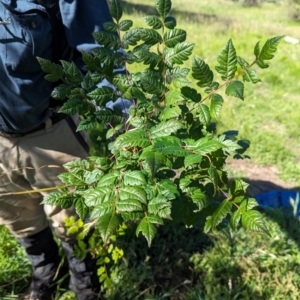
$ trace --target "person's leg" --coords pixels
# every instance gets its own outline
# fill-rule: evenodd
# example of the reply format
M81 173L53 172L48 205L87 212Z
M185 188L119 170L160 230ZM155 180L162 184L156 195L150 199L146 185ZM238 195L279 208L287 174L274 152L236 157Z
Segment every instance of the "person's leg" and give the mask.
M26 169L26 177L35 189L39 189L45 187L58 186L62 184L57 177L63 171L60 167L64 164L72 160L86 158L88 154L87 138L86 133L80 133L76 132L78 120L73 118L56 124L44 135L29 137L23 147L25 151L29 153L30 158L27 158L26 165L31 165L32 169ZM64 222L67 217L77 216L73 208L65 209L48 205L44 205L44 211L48 217L55 234L62 241L62 247L65 251L71 273L70 282L70 287L77 295L78 300L91 300L96 299L100 289L100 285L97 273L96 261L88 254L84 260L75 257L74 252L74 245L76 241L73 236L68 235ZM51 147L49 147L49 140L51 140ZM47 194L41 193L45 196Z
M19 156L18 139L12 139L0 138L0 224L5 225L24 247L28 257L32 265L32 279L29 291L28 299L33 300L37 300L51 299L52 284L55 279L59 266L61 258L59 257L58 246L54 240L45 214L43 208L40 204L42 200L42 196L38 193L19 195L14 195L15 192L20 192L33 189L24 177L22 173L22 168L19 164Z

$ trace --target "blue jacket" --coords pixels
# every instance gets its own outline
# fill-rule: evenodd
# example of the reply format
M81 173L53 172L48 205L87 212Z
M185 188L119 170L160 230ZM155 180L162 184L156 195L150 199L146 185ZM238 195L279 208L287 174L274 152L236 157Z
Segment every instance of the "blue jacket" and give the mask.
M39 125L49 117L49 100L52 89L51 83L44 79L45 74L41 69L36 57L40 57L51 60L51 46L52 38L50 21L45 8L32 0L0 0L0 123L0 131L20 133L30 131ZM104 30L102 24L111 20L106 0L59 0L59 5L67 39L70 46L79 50L88 51L97 46L92 36L92 32Z

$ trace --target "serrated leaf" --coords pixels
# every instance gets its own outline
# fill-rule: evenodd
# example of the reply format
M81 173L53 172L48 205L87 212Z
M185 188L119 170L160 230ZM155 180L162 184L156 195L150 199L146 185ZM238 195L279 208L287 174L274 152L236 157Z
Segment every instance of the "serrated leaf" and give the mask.
M230 219L230 226L233 230L237 230L239 222L240 222L242 213L240 209L239 209L235 211L232 215Z
M131 29L125 33L123 37L122 42L124 46L124 48L126 48L130 45L131 46L135 46L140 39L140 33L139 29L135 28L133 28Z
M169 66L173 66L173 64L183 64L189 57L192 53L194 46L194 44L185 42L181 42L183 43L179 43L173 48L166 48L165 51L165 56L166 62Z
M124 187L120 188L119 195L119 196L122 201L124 200L133 199L137 200L142 203L147 204L147 195L145 191L142 187L136 186L132 186L130 187Z
M164 122L162 122L155 126L150 129L150 134L153 140L154 139L158 137L162 137L171 135L171 134L176 132L182 127L182 123L179 121L172 119Z
M48 81L54 82L59 80L62 79L64 74L63 69L60 65L52 63L52 62L46 59L39 57L37 57L37 59L44 73L49 73L49 76L47 78Z
M78 198L66 192L54 192L56 193L51 193L44 197L44 198L41 204L46 204L50 205L59 206L65 209L70 208L77 199Z
M182 95L179 91L173 90L169 90L171 91L168 91L165 97L165 98L166 105L173 105L179 102L182 102L184 99Z
M123 181L125 185L135 186L136 185L142 185L146 184L146 180L144 174L140 171L136 170L134 171L128 170L130 171L127 171L124 177Z
M165 27L169 29L173 29L175 28L177 24L176 19L172 16L167 16L164 21L164 23Z
M207 126L210 125L211 120L210 111L209 107L205 104L199 104L201 105L197 105L197 114L199 118L199 120L202 124Z
M111 32L116 32L118 28L118 25L116 23L112 22L105 22L104 24L103 22L103 27L106 31Z
M63 84L59 84L61 85L55 87L51 94L51 97L55 99L62 100L64 100L71 92L71 88L67 85Z
M260 81L261 81L258 77L256 72L254 69L250 69L249 67L249 63L242 58L241 57L237 57L238 62L239 64L242 68L244 72L243 76L243 80L245 81L254 83L254 84Z
M208 206L210 202L209 199L205 193L198 188L197 190L192 191L190 195L193 202L194 203L197 205L198 209L198 211L200 211L204 208Z
M141 202L135 199L128 199L124 200L120 200L117 204L116 209L117 207L117 211L123 212L127 212L142 211L142 206Z
M242 225L245 229L249 229L255 231L263 232L270 236L270 234L263 219L263 215L259 212L254 210L250 210L248 211L242 215Z
M260 42L257 42L254 48L254 54L257 59L260 53Z
M119 25L120 30L123 31L128 31L133 25L133 24L132 20L122 20Z
M220 115L220 114L222 107L224 101L222 96L218 94L214 94L209 98L211 99L210 110L210 114L217 120L219 119Z
M171 48L175 47L178 43L184 42L186 39L186 31L181 29L174 29L166 32L163 39L167 47Z
M267 40L263 47L262 48L258 58L261 61L270 60L274 57L274 53L276 52L278 44L282 40L283 36L278 36Z
M116 206L116 202L114 200L110 200L96 205L91 212L90 217L91 220L95 220L98 219L106 214L112 214L115 210Z
M110 199L114 192L115 188L114 186L107 186L103 187L100 187L95 189L89 190L87 190L83 196L85 203L88 207L92 207L98 205L103 202L107 201Z
M104 46L108 49L113 49L118 50L120 45L119 37L114 33L103 31L97 31L92 34L95 40L99 45Z
M85 220L86 217L89 211L89 209L86 205L83 199L81 198L80 198L76 200L75 204L75 208L76 212L80 218L81 220Z
M136 236L138 236L141 231L142 234L146 239L150 248L151 244L151 243L157 231L155 226L152 224L147 216L145 216L141 221L137 227L136 232Z
M156 215L150 215L152 214L148 215L148 219L150 223L156 224L163 225L164 223L162 218Z
M158 29L162 28L163 24L159 17L155 16L148 16L144 17L145 22L146 20L147 25L153 28L154 29Z
M116 140L114 144L115 149L120 149L130 147L134 147L138 146L143 148L148 146L151 144L149 139L144 129L136 129L138 130L129 131L119 136Z
M111 172L113 173L109 173L101 177L99 181L98 182L97 187L101 187L114 185L117 181L120 175L119 172Z
M199 164L202 160L202 156L197 154L192 154L187 156L186 156L184 160L184 163L185 167L191 166L195 164Z
M198 80L197 84L198 86L203 88L208 87L210 87L213 81L213 73L210 68L202 59L196 57L193 59L192 66L192 76L197 80Z
M108 213L99 218L96 226L99 231L104 243L106 243L110 236L119 228L121 224L121 220L119 216L114 213Z
M161 35L155 30L154 29L142 28L144 29L140 29L140 36L141 40L142 40L148 45L154 45L158 43L161 43L162 39Z
M227 94L225 95L236 97L242 100L244 100L244 83L240 81L236 80L229 82L226 87L225 93Z
M222 143L219 142L219 141L206 138L201 138L192 146L188 146L187 148L196 152L201 155L204 155L215 151L221 148L222 148Z
M155 0L155 5L156 9L161 17L163 18L167 18L166 17L170 11L172 6L172 4L171 0Z
M153 148L154 152L156 150L165 155L184 156L188 155L190 153L183 148L179 139L175 137L171 136L167 136L163 137L155 138Z
M216 210L211 217L211 225L212 229L215 229L224 219L228 214L230 211L232 207L232 202L231 202L226 199L225 200L224 199Z
M109 8L111 15L117 22L122 18L123 12L121 2L118 0L111 0L109 1L108 2Z
M225 81L233 78L237 69L237 60L236 51L233 44L231 38L225 45L222 49L220 54L217 59L219 63L219 66L216 66L216 69L219 74L221 74L221 78Z
M91 92L87 94L87 95L93 99L95 99L98 105L105 105L108 101L113 100L115 100L117 96L115 91L113 88L105 86L100 87L102 88L98 88Z
M197 92L198 91L194 89L187 86L186 86L182 88L181 87L181 92L184 97L189 100L191 100L196 103L200 102L201 100L201 95Z
M146 147L148 148L144 149L140 157L140 160L144 160L150 169L152 174L154 175L161 167L165 166L167 162L167 157L162 154L158 152L153 150L153 147Z

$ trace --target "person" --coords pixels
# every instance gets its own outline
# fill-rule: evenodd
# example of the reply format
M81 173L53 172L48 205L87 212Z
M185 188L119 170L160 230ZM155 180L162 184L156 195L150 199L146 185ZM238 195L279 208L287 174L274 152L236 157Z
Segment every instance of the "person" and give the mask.
M47 187L54 187L61 184L57 176L64 171L63 165L71 160L87 158L88 152L88 137L86 132L77 132L76 128L80 121L78 116L68 116L59 112L50 97L53 87L46 79L36 57L41 57L55 62L61 59L73 61L82 69L82 61L74 53L82 51L89 52L94 48L99 46L94 40L92 33L103 30L103 24L112 20L106 0L0 0L0 76L1 80L0 91L0 224L5 225L24 247L33 268L32 278L27 299L34 300L42 300L51 299L54 283L61 272L59 250L53 234L59 239L67 257L70 274L69 287L76 293L78 300L96 300L100 289L99 280L96 273L95 261L88 255L84 260L74 257L74 237L69 235L64 225L65 218L76 215L73 208L68 209L40 204L47 192L38 192L20 195L13 194L21 191L40 190ZM57 5L56 19L53 23L51 11ZM56 37L58 32L62 33L60 37Z

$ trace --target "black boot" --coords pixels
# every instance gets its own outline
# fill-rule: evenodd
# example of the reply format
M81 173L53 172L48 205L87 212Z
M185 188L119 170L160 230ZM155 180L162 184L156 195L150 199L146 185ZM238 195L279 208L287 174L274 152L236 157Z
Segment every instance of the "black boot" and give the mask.
M42 231L36 234L29 237L23 238L18 238L18 240L24 247L26 251L28 257L32 265L33 269L32 279L29 291L30 289L28 299L33 300L49 300L53 298L51 296L54 291L55 287L53 283L57 274L58 269L61 259L59 255L58 247L53 237L52 232L50 228L47 228Z
M84 260L77 258L74 253L74 246L71 244L62 241L62 248L64 249L69 265L69 270L71 271L69 288L75 292L78 300L94 300L99 299L98 297L100 290L100 284L99 279L97 275L97 271L96 260L93 259L89 253Z

